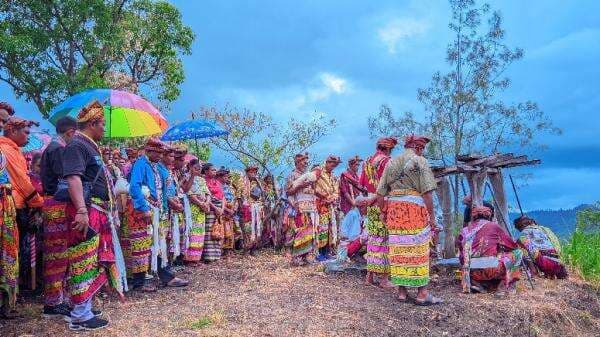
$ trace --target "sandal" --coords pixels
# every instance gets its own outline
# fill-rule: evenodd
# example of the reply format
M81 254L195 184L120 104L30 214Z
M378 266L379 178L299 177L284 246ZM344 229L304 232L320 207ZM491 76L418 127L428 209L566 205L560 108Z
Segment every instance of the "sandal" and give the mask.
M189 285L189 282L186 280L181 279L176 277L177 278L174 278L170 281L167 283L163 285L166 287L172 287L176 288L181 287L185 287Z
M428 294L426 298L423 300L415 299L414 301L415 305L420 306L429 306L441 304L443 303L443 300L434 296L430 294Z

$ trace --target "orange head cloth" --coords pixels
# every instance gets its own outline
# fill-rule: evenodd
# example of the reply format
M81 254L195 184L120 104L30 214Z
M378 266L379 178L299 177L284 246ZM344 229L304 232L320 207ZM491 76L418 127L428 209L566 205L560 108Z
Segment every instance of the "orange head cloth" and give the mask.
M377 147L382 147L388 149L392 149L396 146L398 142L396 138L394 137L381 137L377 142Z
M423 147L428 143L430 142L430 138L423 136L413 135L415 134L408 136L405 138L405 142L404 147L407 148Z
M356 163L359 163L363 161L359 156L355 156L351 158L348 161L349 164L352 165Z
M35 122L23 119L20 118L15 116L11 116L8 121L5 125L4 128L5 132L15 131L20 130L26 127L30 127L33 125L40 125Z
M472 218L474 218L478 216L482 216L487 219L491 218L492 214L492 210L490 208L483 206L476 206L471 210L471 214Z

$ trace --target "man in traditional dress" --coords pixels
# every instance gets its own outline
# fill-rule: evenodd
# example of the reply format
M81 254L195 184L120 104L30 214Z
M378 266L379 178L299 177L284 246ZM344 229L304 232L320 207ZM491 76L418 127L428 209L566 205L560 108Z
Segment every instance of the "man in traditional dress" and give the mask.
M222 246L223 254L226 258L230 256L235 247L235 231L237 219L236 214L237 207L235 195L230 180L230 172L226 167L221 167L217 173L217 177L221 183L225 199L224 202L223 214L221 217L221 221L224 228L223 242Z
M175 265L183 265L183 258L189 245L189 233L192 223L191 205L187 193L192 186L193 180L188 177L186 179L185 164L186 166L185 157L187 153L187 148L182 145L174 146L174 160L172 173L173 175L173 188L170 192L170 197L177 199L183 208L182 211L173 211L172 216L174 221L178 222L180 227L179 246L178 252L173 242L173 255L178 255L175 259ZM172 233L174 238L176 233ZM178 219L174 220L176 216Z
M146 273L150 270L157 273L160 281L164 286L177 287L186 286L187 282L175 277L167 267L168 263L168 249L166 245L166 234L169 229L163 230L166 214L163 209L165 200L163 195L166 191L159 166L159 162L162 158L164 150L164 144L156 138L150 138L145 145L145 155L138 158L131 169L130 178L130 193L132 200L129 217L123 229L122 238L128 271L132 278L130 282L131 287L146 292L152 292L158 289L146 280ZM153 228L150 235L148 228Z
M471 222L472 200L472 196L469 194L463 198L462 202L465 206L465 208L463 214L463 227L465 227ZM489 202L485 200L483 200L483 206L488 207L492 212L492 220L494 217L494 209L493 205Z
M430 244L437 228L433 204L433 193L437 186L436 182L428 162L423 156L424 148L429 141L427 137L410 135L405 140L405 151L390 161L383 172L377 191L378 204L382 212L382 219L385 223L388 230L389 261L390 265L391 282L398 287L398 297L400 301L408 301L408 287L418 287L418 293L414 302L418 305L432 305L442 303L441 299L435 297L428 292L429 272Z
M463 228L456 242L460 252L459 258L462 266L462 284L464 292L483 292L496 289L499 296L506 295L508 291L515 291L514 285L520 276L519 269L523 254L518 245L500 225L492 220L492 211L486 206L475 206L471 214L472 220L467 227ZM479 268L474 267L482 263Z
M378 140L376 146L376 153L367 159L363 166L362 172L360 178L360 183L367 191L373 201L371 205L367 207L367 231L368 235L367 244L367 253L366 255L367 265L366 285L373 285L378 281L380 286L386 288L393 287L389 280L388 242L388 232L386 226L381 220L381 211L374 198L380 179L386 166L391 158L391 153L397 144L396 138L390 137L385 137Z
M63 175L68 184L69 203L66 208L66 221L74 226L70 228L68 253L70 301L74 306L71 312L69 329L76 331L94 330L106 327L109 321L98 318L102 313L92 310L93 296L108 282L122 296L122 288L119 284L120 276L115 263L115 253L112 240L113 234L111 226L111 188L107 171L96 142L103 138L105 129L104 108L99 102L95 101L82 109L77 118L79 132L75 134L64 150L62 160Z
M243 181L244 186L242 203L243 225L242 229L244 234L245 251L250 253L250 255L254 255L256 249L260 248L262 238L264 215L263 205L264 197L264 189L258 177L258 167L254 166L248 166L245 170L246 174Z
M66 203L55 201L53 197L56 192L59 180L63 177L62 161L64 148L74 135L77 129L76 119L66 116L59 119L56 124L56 130L57 136L51 141L42 154L41 165L41 179L44 192L44 205L42 209L43 217L43 271L44 287L43 292L44 302L43 317L70 316L71 309L66 303L65 285L68 263L67 257L68 243L67 239L70 227L66 220Z
M0 148L0 318L9 319L18 317L15 309L18 290L19 260L19 233L16 221L16 215L14 201L11 190L12 190L7 169L8 162L6 157ZM4 129L10 118L9 112L13 111L11 106L4 102L0 102L0 131Z
M168 248L168 268L170 269L174 261L180 254L180 242L181 237L180 225L185 221L177 215L183 213L183 204L178 196L174 173L172 169L175 161L175 148L165 144L162 157L158 165L164 190L161 210L163 214L161 217L160 230L161 232L159 236L165 243Z
M338 213L339 191L339 183L332 171L338 166L341 161L339 157L330 155L326 160L324 165L318 170L317 179L315 186L316 204L319 216L319 223L317 237L317 242L319 253L316 259L320 262L330 258L330 254L334 252L337 247L338 237Z
M294 156L295 168L287 179L285 187L288 200L292 208L289 214L288 225L288 234L291 238L291 247L292 265L305 264L309 262L308 257L316 247L314 244L314 237L318 223L318 216L315 202L314 185L316 179L303 179L308 163L309 158L308 154L298 154Z
M519 244L527 250L528 254L535 266L531 266L531 270L539 270L545 277L552 278L564 279L568 277L568 273L564 265L560 260L561 245L556 235L548 228L537 224L535 220L524 215L514 220L514 225L521 233L518 240Z
M346 171L341 174L339 183L340 203L340 209L345 216L352 208L357 207L355 199L365 191L361 186L359 180L358 171L360 164L363 160L358 156L348 159L348 167Z

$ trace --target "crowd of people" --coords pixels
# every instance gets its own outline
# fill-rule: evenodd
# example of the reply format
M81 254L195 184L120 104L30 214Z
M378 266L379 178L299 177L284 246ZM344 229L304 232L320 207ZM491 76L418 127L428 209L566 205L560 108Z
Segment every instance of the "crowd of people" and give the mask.
M133 291L155 292L164 287L186 287L189 281L177 276L183 268L195 268L206 263L214 263L235 253L254 255L256 250L269 246L283 249L293 267L328 261L333 258L362 256L366 262L366 284L398 289L397 300L425 306L439 304L443 301L428 291L432 250L438 231L435 214L433 193L438 184L423 153L429 141L428 137L411 135L404 140L404 152L392 158L392 152L398 144L396 138L387 137L377 140L375 153L364 161L358 156L347 159L347 169L338 178L333 172L343 161L332 154L322 164L309 167L310 159L305 152L294 156L294 166L281 189L271 174L260 178L258 166L248 166L241 175L190 156L183 144L165 144L157 138L149 138L142 149L99 146L105 132L104 109L97 101L80 110L77 118L63 117L56 122L56 136L41 154L34 154L29 162L20 149L25 145L34 122L18 118L9 104L0 103L0 211L0 290L1 318L6 319L18 317L16 302L20 284L28 277L35 284L35 273L19 254L28 251L30 261L40 252L44 308L43 317L63 317L71 330L95 330L107 326L101 311L93 309L93 298L99 291L112 289L120 298ZM560 245L553 234L530 218L521 217L514 223L523 235L515 241L493 218L493 206L473 205L457 243L462 269L462 284L465 291L513 291L525 255L530 257L531 269L550 277L566 278L566 271L559 259ZM342 220L352 212L360 215L361 235L347 238L340 229ZM39 249L30 245L31 237L39 237ZM408 292L411 288L418 289L415 297Z

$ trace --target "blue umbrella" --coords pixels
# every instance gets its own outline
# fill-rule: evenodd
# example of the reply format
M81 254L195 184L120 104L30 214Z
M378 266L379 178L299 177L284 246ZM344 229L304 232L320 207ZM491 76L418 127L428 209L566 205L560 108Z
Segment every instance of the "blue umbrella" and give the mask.
M193 119L195 120L190 120L174 125L167 130L161 138L164 141L177 141L208 138L226 135L229 133L213 121L205 119Z

